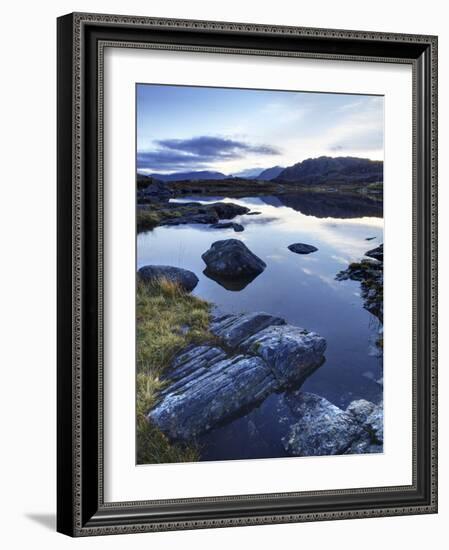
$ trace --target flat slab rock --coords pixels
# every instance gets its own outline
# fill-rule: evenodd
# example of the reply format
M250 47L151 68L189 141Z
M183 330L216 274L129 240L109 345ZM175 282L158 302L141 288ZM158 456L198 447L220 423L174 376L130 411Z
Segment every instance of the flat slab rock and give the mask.
M298 327L286 324L283 319L264 313L251 313L236 315L227 315L214 319L211 325L211 331L217 338L217 345L191 346L175 358L165 378L168 385L161 393L160 402L148 413L148 418L171 439L189 441L197 436L255 406L272 393L293 385L299 385L317 368L323 363L326 342L321 336Z
M382 452L383 438L383 407L364 400L352 401L345 411L341 409L322 397L311 393L299 391L284 395L283 400L290 414L280 420L289 426L286 435L281 439L285 449L290 456L311 456L349 454L358 454Z
M165 279L179 284L181 288L190 293L197 285L199 281L198 277L192 272L185 269L172 266L158 265L148 265L142 267L138 270L138 274L141 280L148 283L158 282L161 279Z

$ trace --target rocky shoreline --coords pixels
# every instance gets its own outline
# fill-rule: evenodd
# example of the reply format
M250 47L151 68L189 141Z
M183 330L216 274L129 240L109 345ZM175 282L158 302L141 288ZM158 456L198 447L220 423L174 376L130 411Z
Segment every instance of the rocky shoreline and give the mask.
M314 394L299 390L283 396L281 422L287 426L286 434L282 438L282 443L287 453L292 456L314 456L346 454L380 453L383 449L383 405L373 403L363 399L352 401L344 411L322 397Z
M272 394L281 394L279 409L279 442L289 456L315 456L341 454L383 452L383 405L356 399L344 410L318 395L302 391L301 386L308 377L325 362L326 340L320 335L303 328L289 324L282 318L262 312L252 312L209 317L208 340L196 341L175 354L159 379L161 386L154 404L146 413L146 420L174 444L190 444L202 435L251 411ZM206 265L205 274L218 279L223 278L234 284L260 274L266 268L266 263L254 254L240 240L229 239L215 242L202 256ZM337 274L337 280L359 280L365 309L383 321L383 245L366 252L367 259L349 265L347 269ZM189 293L197 286L198 278L193 272L171 266L150 266L143 266L137 274L144 284L157 285L164 279L184 293ZM318 250L313 246L295 242L296 253L308 253Z
M325 340L321 336L298 327L287 324L284 319L263 313L250 313L237 315L227 315L212 319L210 330L216 336L216 344L192 346L176 356L163 380L169 385L161 393L159 402L147 416L160 430L172 439L188 441L245 411L254 407L271 394L302 383L310 374L324 362Z
M155 202L150 204L138 204L137 211L137 229L139 232L151 229L158 226L172 226L190 224L205 224L209 225L213 228L226 228L229 224L219 224L220 220L231 220L237 216L249 213L249 209L245 207L232 203L218 203L203 204L195 202L178 203L174 202ZM239 224L232 224L234 230L238 232L243 230L243 226Z
M382 207L376 192L370 192L370 185L353 186L349 185L332 186L320 185L303 185L284 182L262 181L243 179L191 181L161 181L155 178L139 175L137 181L137 232L150 230L158 226L190 224L206 224L218 229L227 227L220 220L228 222L237 216L245 214L250 216L260 214L257 210L253 212L234 203L214 203L202 204L198 202L169 202L174 198L192 195L238 197L266 195L278 197L282 203L307 215L311 213L319 217L329 216L331 211L338 217L353 209L359 215L381 215ZM245 228L240 224L230 226L237 232L241 231Z
M346 270L339 272L336 277L337 280L351 280L360 282L361 290L361 294L364 304L364 308L374 315L383 323L383 243L376 248L364 253L369 259L363 259L359 262L351 263Z
M326 343L322 336L288 324L281 318L262 313L250 313L212 318L210 329L217 339L211 345L192 345L177 355L163 377L165 388L160 392L159 401L148 413L148 419L173 442L192 442L199 436L251 411L272 393L282 393L279 409L280 442L289 456L314 456L346 454L380 453L383 449L383 403L376 404L363 399L352 401L344 411L323 397L300 390L303 381L324 363Z

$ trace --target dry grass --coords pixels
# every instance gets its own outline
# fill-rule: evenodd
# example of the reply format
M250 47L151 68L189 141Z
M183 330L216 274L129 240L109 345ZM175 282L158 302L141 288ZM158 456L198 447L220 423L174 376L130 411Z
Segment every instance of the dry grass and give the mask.
M138 231L140 231L152 229L158 225L160 221L160 216L158 212L152 209L142 208L137 209L137 227Z
M139 281L137 287L137 389L137 463L181 462L198 460L198 449L177 444L170 443L164 435L147 420L147 413L157 402L158 394L164 383L160 378L177 353L191 343L200 343L212 340L212 336L209 332L210 304L185 292L176 284L164 278L157 282L150 284Z

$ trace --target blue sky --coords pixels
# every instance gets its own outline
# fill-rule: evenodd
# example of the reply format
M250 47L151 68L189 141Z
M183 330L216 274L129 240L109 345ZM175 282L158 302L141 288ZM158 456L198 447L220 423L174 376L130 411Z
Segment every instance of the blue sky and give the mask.
M383 97L376 96L218 88L137 84L137 166L139 171L168 173L183 171L212 170L230 174L238 174L250 169L263 169L276 165L289 166L307 158L321 156L356 156L383 160Z

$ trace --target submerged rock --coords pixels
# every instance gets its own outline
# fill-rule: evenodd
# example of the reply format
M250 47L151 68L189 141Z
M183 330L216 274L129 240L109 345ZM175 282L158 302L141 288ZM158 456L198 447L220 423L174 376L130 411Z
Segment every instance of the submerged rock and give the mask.
M312 371L323 363L326 344L324 337L287 324L283 319L263 313L252 313L237 315L226 315L213 320L210 331L217 337L217 345L192 346L176 356L165 378L168 386L161 394L161 401L148 413L148 418L171 439L188 441L247 410L253 408L270 394L291 386L301 384Z
M138 274L141 280L148 283L156 283L162 279L165 279L178 284L181 288L187 292L191 292L197 285L199 280L197 276L192 272L188 270L171 266L157 265L149 265L142 267L138 270Z
M351 403L345 411L336 406L324 398L314 394L300 391L296 391L287 395L283 399L291 412L294 419L291 423L286 436L282 440L285 450L292 456L313 456L381 452L383 441L383 415L382 406L362 400ZM371 428L375 425L376 429Z
M210 226L211 228L216 229L223 229L230 228L234 229L235 232L240 232L244 231L244 227L240 224L233 222L223 222L219 223L215 223Z
M318 249L312 245L310 245L302 243L295 243L288 246L288 249L293 252L299 254L307 254L312 253L317 251Z
M235 279L259 275L266 268L266 264L262 260L249 250L243 242L235 239L230 239L226 240L218 241L212 244L210 249L203 254L202 258L206 264L208 273L217 275L226 279Z

